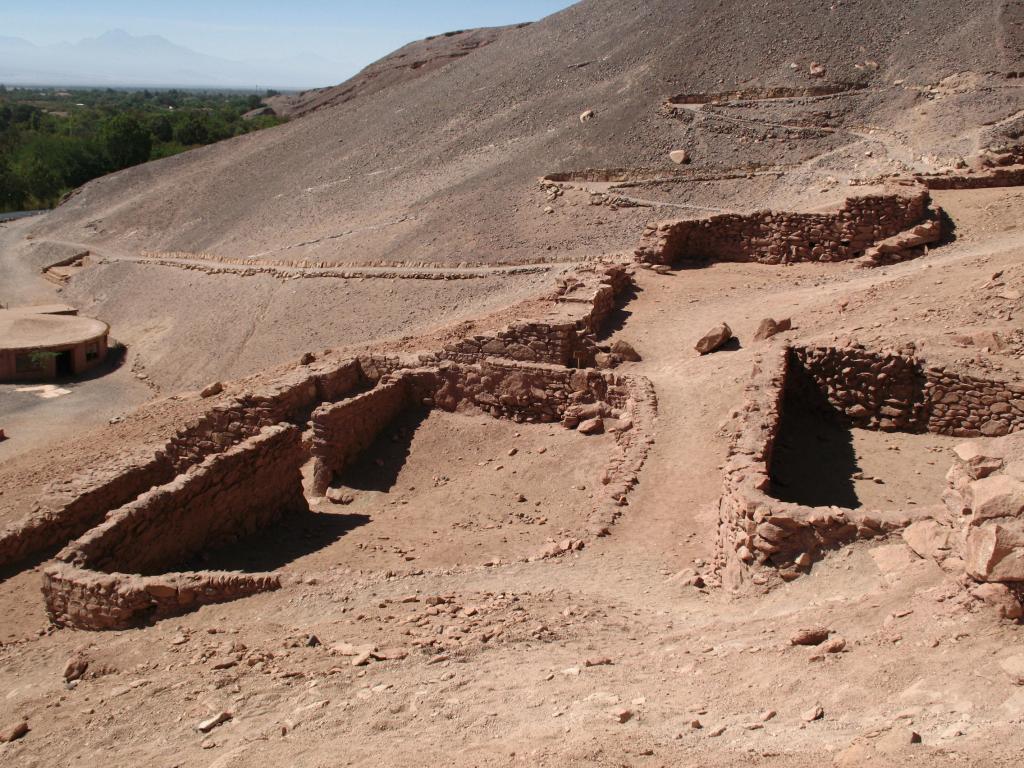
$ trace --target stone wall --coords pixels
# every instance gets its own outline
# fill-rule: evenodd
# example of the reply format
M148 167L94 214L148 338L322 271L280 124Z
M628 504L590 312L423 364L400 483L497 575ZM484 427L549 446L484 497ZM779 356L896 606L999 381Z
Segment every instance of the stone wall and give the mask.
M739 586L750 573L750 565L773 565L783 578L793 578L814 561L820 551L860 538L870 538L906 528L930 510L873 510L806 506L780 501L771 495L771 454L778 433L786 388L806 407L827 409L860 428L959 435L1002 434L1024 429L1024 390L1018 385L975 378L927 366L910 353L868 351L863 348L784 348L765 361L758 360L742 406L736 411L733 437L723 469L723 490L719 500L719 534L716 566L732 586ZM761 583L768 583L764 573L754 576Z
M137 604L143 594L154 592L151 585L191 579L170 573L159 576L157 581L137 580L145 575L156 575L209 548L227 544L265 528L286 515L308 510L302 489L301 467L305 460L299 428L283 424L263 429L259 434L220 454L213 455L170 482L144 493L138 499L110 513L104 522L64 548L46 570L43 590L48 612L53 623L80 626L108 625L116 615L121 627L145 618L123 615L129 604L149 617L153 606ZM176 603L188 610L196 601L217 602L217 594L210 591L210 584L221 581L225 587L220 599L230 599L268 576L224 578L204 573L207 588L186 604ZM102 587L113 582L107 577L142 584L141 591L125 604L117 592L109 594ZM168 603L158 609L164 616L173 607ZM105 594L114 602L105 606ZM170 600L168 587L162 596Z
M51 548L55 548L81 534L102 520L107 512L132 500L150 488L170 481L176 475L173 466L167 456L160 452L142 451L119 456L87 473L53 486L50 492L44 495L30 514L0 531L0 567L16 563Z
M1020 186L1024 185L1024 165L1014 165L1007 167L998 167L985 169L974 173L966 173L935 175L917 175L914 180L932 190L954 190L988 188Z
M48 615L56 625L96 631L126 629L193 610L203 605L221 603L280 588L282 580L278 574L248 574L229 572L178 573L147 577L118 573L109 574L58 563L47 568L43 575L43 589Z
M401 413L413 404L410 386L402 374L392 374L383 378L374 389L337 403L325 404L316 409L312 416L313 433L312 452L315 459L314 478L314 491L323 493L336 475L361 453L369 447L380 433Z
M721 214L708 218L671 221L648 225L635 252L638 261L659 264L671 264L681 261L733 261L772 264L808 261L830 262L858 258L871 245L920 223L928 217L930 197L925 189L918 189L850 198L839 211L824 213L794 213L762 211L747 215Z
M534 363L545 363L573 367L593 366L598 349L593 338L615 308L617 299L633 282L623 265L610 265L591 272L581 270L561 280L553 297L554 311L549 318L527 320L513 324L494 334L474 335L448 345L438 354L423 359L425 363L450 360L462 363L473 363L483 358L494 357Z
M129 454L55 486L28 516L0 531L0 566L19 562L35 554L67 542L99 523L106 513L129 502L153 487L164 484L206 458L256 435L265 427L283 422L304 423L311 409L320 402L337 400L377 380L384 372L404 365L398 358L367 356L362 358L297 367L269 386L214 405L204 414L185 425L158 450Z

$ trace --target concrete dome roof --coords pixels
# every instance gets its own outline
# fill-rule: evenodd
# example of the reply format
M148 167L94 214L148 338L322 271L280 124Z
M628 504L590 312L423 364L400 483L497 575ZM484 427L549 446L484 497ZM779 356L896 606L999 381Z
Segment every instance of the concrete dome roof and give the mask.
M28 311L12 310L0 310L0 349L18 351L64 347L76 345L101 338L109 332L109 325L99 320L71 315L40 314Z

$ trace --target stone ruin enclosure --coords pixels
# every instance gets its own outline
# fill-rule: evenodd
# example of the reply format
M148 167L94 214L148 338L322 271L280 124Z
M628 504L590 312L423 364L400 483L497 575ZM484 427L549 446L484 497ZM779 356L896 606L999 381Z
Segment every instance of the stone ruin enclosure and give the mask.
M552 299L562 323L523 322L503 331L412 360L375 356L301 365L265 389L242 394L215 405L152 452L124 456L71 483L56 488L26 519L0 533L0 563L9 565L71 540L44 569L43 594L48 613L54 624L94 630L127 628L215 603L282 587L284 574L178 570L208 549L230 544L309 510L303 487L302 467L313 460L313 493L323 493L337 475L402 414L412 408L475 408L516 422L561 423L570 428L595 415L607 417L616 445L588 520L592 534L604 534L620 513L648 450L656 402L648 381L579 365L594 362L595 334L631 281L622 266L610 266L564 279ZM525 348L551 363L513 359ZM506 357L492 357L484 350L492 337Z
M749 214L722 213L708 218L667 221L647 226L635 251L636 260L643 263L665 265L714 261L757 262L767 264L780 264L798 262L832 262L859 258L878 242L930 221L940 222L941 213L929 208L930 198L924 187L909 189L896 188L884 193L850 198L836 211L809 213L761 211ZM937 241L941 235L941 226L935 226L928 239L921 243Z
M787 580L809 568L822 552L860 538L871 538L904 529L942 514L936 508L875 510L834 506L808 506L779 500L773 481L773 453L786 407L808 408L825 418L836 418L849 427L895 432L924 433L968 438L1005 436L1024 430L1024 385L969 376L926 364L910 350L877 352L858 346L846 347L785 347L757 363L742 406L734 414L735 430L723 472L723 488L719 503L718 569L733 587L751 579L765 585L776 574ZM757 566L772 566L770 571L759 570Z

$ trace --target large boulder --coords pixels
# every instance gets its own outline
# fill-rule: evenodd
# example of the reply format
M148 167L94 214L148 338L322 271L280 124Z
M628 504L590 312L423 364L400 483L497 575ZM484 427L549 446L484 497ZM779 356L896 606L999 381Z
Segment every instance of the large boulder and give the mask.
M907 545L918 555L924 558L931 558L941 562L952 553L954 546L954 533L952 529L933 520L922 520L912 524L902 531L903 538Z
M1017 518L1024 515L1024 483L1008 475L1000 474L981 478L972 482L968 485L964 494L965 505L972 511L971 524L976 525L984 521L1002 518Z
M990 524L979 527L971 527L967 534L965 544L965 566L968 574L979 581L992 582L1024 582L1024 524L1017 522L1010 524Z
M726 323L722 323L709 330L697 343L694 348L702 355L710 353L719 349L729 341L733 336L731 329Z

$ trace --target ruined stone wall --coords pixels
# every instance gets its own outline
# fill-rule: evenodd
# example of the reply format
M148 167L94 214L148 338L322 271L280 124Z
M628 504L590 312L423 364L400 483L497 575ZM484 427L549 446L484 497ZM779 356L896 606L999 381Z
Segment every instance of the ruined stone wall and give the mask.
M812 388L823 397L826 405L844 415L853 426L888 431L928 432L961 437L998 436L1024 429L1024 385L975 377L926 364L914 355L895 352L871 352L859 347L794 347L789 351L794 363L788 378L789 386L802 388L808 403L814 403Z
M758 361L742 407L737 411L734 435L723 471L723 490L719 500L719 532L717 566L734 587L748 575L748 565L772 564L784 578L794 577L813 562L818 552L858 538L869 538L900 530L914 522L913 511L849 509L834 507L812 507L780 501L772 496L770 476L773 445L778 436L785 393L790 392L805 407L830 409L855 426L872 429L930 432L953 435L1005 434L1024 429L1024 388L1004 382L983 380L924 365L913 355L890 352L873 353L862 348L796 347L778 352L764 363Z
M339 402L320 406L312 414L313 434L312 453L316 461L314 472L314 489L321 493L328 487L334 476L371 445L378 435L403 411L413 405L409 384L401 374L384 377L374 389Z
M86 474L57 485L42 498L30 514L0 531L0 566L16 563L74 538L102 520L106 512L130 501L152 487L170 481L175 473L172 464L164 454L143 451L118 457Z
M279 583L272 575L225 577L214 574L185 575L160 573L206 549L229 543L265 528L282 517L308 509L302 490L301 467L305 460L299 429L288 424L264 428L260 434L206 460L163 486L152 489L134 501L110 513L104 522L67 546L46 569L43 590L48 612L54 623L106 628L116 618L120 627L143 621L155 608L155 599L169 601L158 610L166 615L177 605L183 611L203 602L219 602L252 592L258 584ZM191 597L182 599L176 584L183 580L191 584ZM106 586L133 583L137 589L106 591Z
M957 190L1004 187L1020 186L1024 185L1024 165L1013 165L1015 166L990 168L972 174L926 175L914 176L915 180L932 190Z
M517 363L509 360L487 359L475 365L442 365L438 372L440 385L435 395L436 406L451 412L464 403L469 403L497 417L521 421L550 423L560 421L569 405L579 403L615 400L614 383L619 378L612 374L591 369L569 369L553 365Z
M183 428L169 441L165 450L177 474L210 455L224 450L258 433L264 427L278 423L302 420L313 406L320 402L337 400L359 389L366 382L359 360L347 360L338 364L316 368L302 367L288 374L271 386L257 392L244 394L225 403L213 406L208 412Z
M496 333L471 336L448 345L437 355L427 358L424 362L447 360L470 364L487 357L505 358L523 362L552 364L573 367L593 366L597 349L593 337L615 308L617 299L631 284L631 278L622 265L610 265L592 273L580 272L561 281L554 298L558 316L543 320L528 320L515 323Z
M284 424L265 428L256 436L220 454L215 454L168 483L148 491L132 502L111 512L103 522L69 545L56 556L58 560L94 570L148 574L161 572L206 549L217 547L261 530L281 517L307 508L302 491L301 468L305 458L301 445L301 431L296 427Z
M1001 436L1024 429L1024 385L1002 381L985 379L949 371L941 367L926 367L924 371L925 379L925 405L928 416L928 429L933 432L961 437Z
M336 400L359 389L383 375L380 371L402 366L400 359L380 356L369 356L359 359L301 367L286 374L271 386L213 406L206 413L184 426L159 449L120 457L83 475L57 485L52 492L45 495L31 514L0 531L0 566L21 561L39 552L69 541L99 523L107 512L128 503L149 489L165 483L211 455L221 452L259 433L262 428L282 422L302 422L316 403Z
M669 221L647 227L635 252L637 260L648 263L669 264L685 260L733 261L772 264L808 261L831 262L859 257L875 242L894 235L923 221L928 214L929 197L926 190L917 189L913 191L849 198L839 211L826 213L795 213L763 211L747 215L723 214L704 219Z
M182 614L204 605L221 603L280 588L281 580L278 574L248 574L232 572L187 572L145 577L131 574L98 572L61 563L48 566L43 575L43 592L49 618L55 625L95 631L125 629L143 625L151 621Z
M786 385L798 389L806 402L813 405L815 401L811 390L818 391L830 407L843 414L854 426L889 431L923 431L928 427L924 394L924 380L919 361L912 356L893 353L873 353L858 347L845 348L825 347L795 347L790 349L791 363Z
M773 565L783 579L794 578L813 563L820 551L859 538L870 538L901 529L912 523L912 517L900 511L856 510L834 507L813 507L780 501L771 496L770 471L773 447L778 435L786 381L791 367L800 363L784 349L765 361L757 360L744 403L736 413L733 437L723 469L723 489L719 501L719 521L716 566L728 586L738 589L748 578L759 584L768 584L769 576L763 573L751 574L750 565Z

